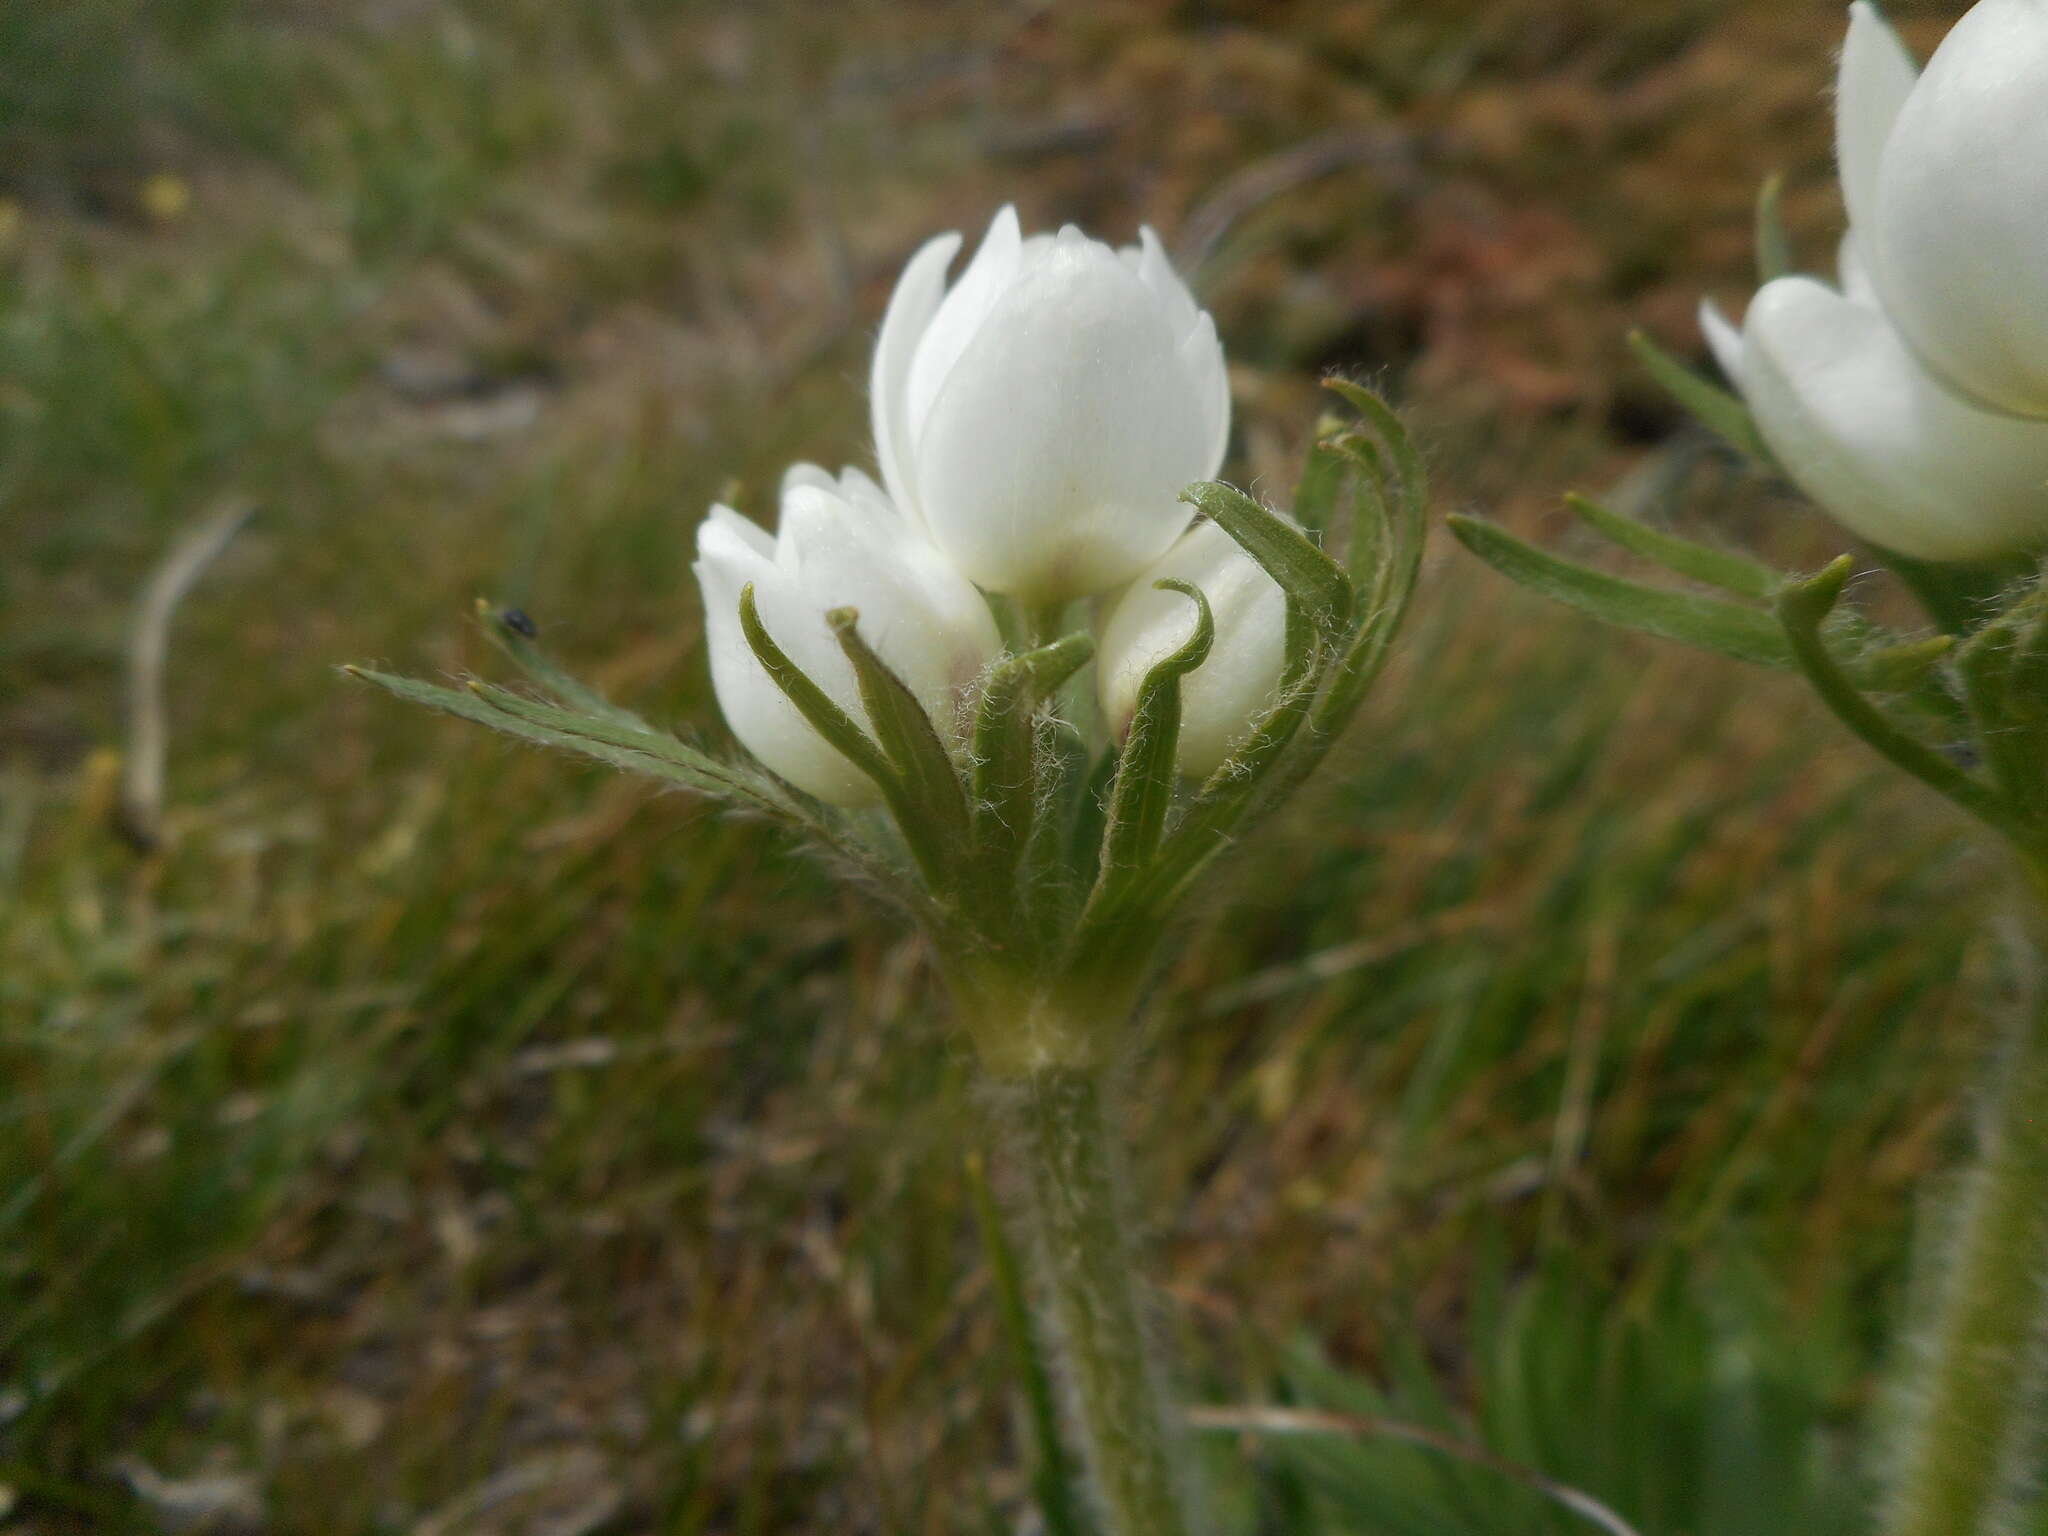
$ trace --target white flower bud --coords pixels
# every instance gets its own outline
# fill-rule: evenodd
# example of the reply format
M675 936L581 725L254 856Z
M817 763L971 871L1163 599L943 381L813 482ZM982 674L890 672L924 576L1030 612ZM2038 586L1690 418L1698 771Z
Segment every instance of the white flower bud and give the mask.
M815 465L797 465L784 476L778 533L772 536L731 508L716 505L698 529L696 573L704 599L713 684L724 718L740 742L767 767L802 790L831 803L862 806L879 798L873 782L811 728L756 659L741 628L737 607L746 584L753 584L761 623L780 648L860 726L870 725L852 668L826 622L825 614L841 606L859 610L859 635L920 699L943 732L952 730L959 696L1002 647L986 601L860 471L847 470L837 482Z
M1910 557L1935 561L1987 558L2048 543L2048 426L1978 409L1932 379L1892 328L1882 310L1808 277L1785 277L1766 285L1754 298L1740 334L1709 304L1701 321L1721 365L1744 395L1773 454L1789 476L1836 520L1871 541ZM1855 290L1853 253L1844 261L1844 283Z
M1198 307L1148 228L1137 246L1117 251L1074 228L1023 238L1014 209L1005 206L957 282L945 289L945 271L961 242L953 233L924 245L905 269L882 326L873 365L872 410L880 464L890 493L964 573L984 588L1042 604L1107 591L1158 558L1186 527L1193 511L1177 499L1186 484L1215 477L1228 434L1229 397L1223 356L1211 318Z
M1285 666L1286 599L1281 588L1222 527L1206 520L1186 532L1162 558L1112 601L1099 628L1098 683L1102 709L1112 733L1121 740L1135 715L1141 685L1151 668L1193 638L1197 609L1185 594L1153 587L1159 579L1177 579L1199 588L1209 602L1215 627L1213 646L1202 664L1182 679L1182 720L1176 760L1183 775L1204 777L1224 762L1255 721L1274 704Z
M1932 373L1985 406L2019 416L2048 419L2048 0L1981 0L1951 30L1916 83L1911 56L1866 0L1857 0L1842 61L1838 97L1838 154L1851 224L1863 234L1876 288L1891 319Z

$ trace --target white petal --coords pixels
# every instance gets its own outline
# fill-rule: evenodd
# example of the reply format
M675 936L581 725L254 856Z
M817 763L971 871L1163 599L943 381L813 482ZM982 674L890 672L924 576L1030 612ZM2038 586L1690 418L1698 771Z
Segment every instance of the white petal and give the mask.
M1843 195L1852 228L1865 224L1876 216L1879 177L1884 151L1915 82L1919 70L1904 43L1869 0L1857 0L1850 8L1850 21L1838 71L1836 110L1836 152Z
M1137 274L1168 308L1170 324L1183 335L1194 328L1201 312L1191 292L1174 268L1156 232L1148 225L1140 228L1139 258L1136 265Z
M906 412L913 448L918 440L932 404L961 354L967 349L985 319L1017 275L1022 256L1022 238L1015 206L1007 205L998 212L974 257L938 308L919 343L909 371Z
M859 468L851 466L843 469L836 483L836 487L840 494L850 499L856 498L881 502L886 509L894 510L885 492L872 478Z
M1195 607L1182 593L1154 589L1157 579L1175 578L1197 586L1208 600L1216 628L1210 656L1182 682L1183 717L1176 759L1182 773L1200 778L1222 764L1252 725L1274 703L1285 662L1286 603L1283 591L1220 526L1205 521L1191 528L1160 561L1139 575L1109 608L1101 627L1097 684L1106 721L1119 738L1127 731L1146 672L1193 636Z
M1711 299L1704 299L1699 306L1699 325L1723 375L1738 392L1744 388L1744 341L1741 333Z
M1881 304L1860 242L1852 229L1844 234L1839 244L1836 267L1838 288L1850 300L1866 307L1879 308Z
M851 667L824 616L837 607L857 609L861 636L913 691L943 730L953 730L963 690L1000 650L1001 638L986 602L891 505L867 477L854 470L834 479L807 465L789 473L775 540L728 508L715 508L699 528L697 574L705 596L714 688L728 724L744 746L772 770L817 797L839 804L870 804L878 795L872 783L813 730L755 659L737 620L741 589L752 583L763 625L786 654L859 725L870 724Z
M1193 516L1177 496L1188 483L1213 475L1216 409L1204 391L1213 384L1190 374L1164 304L1103 245L1063 238L1000 298L934 402L919 439L915 475L932 538L966 575L986 588L1044 601L1100 592L1127 579L1164 552Z
M772 563L775 546L774 537L757 524L734 509L723 504L714 504L707 516L707 525L714 524L719 526L720 532L713 535L714 544L729 535L737 537L745 547L764 561ZM701 552L705 535L700 529L699 544Z
M877 341L871 371L871 418L879 467L892 498L912 519L918 516L914 489L908 478L912 455L906 407L909 373L916 350L944 294L946 270L962 243L959 233L947 233L926 242L907 263L890 300Z
M2048 0L1979 0L1942 42L1902 113L1883 161L1875 224L1860 222L1886 309L1926 364L1952 385L1986 404L2014 414L2048 419Z
M779 494L781 498L786 498L792 490L800 486L812 486L835 492L838 484L829 473L820 466L806 462L800 462L789 467L782 477Z
M2048 541L2048 428L1976 410L1929 378L1879 311L1858 305L1815 280L1797 277L1774 281L1757 294L1746 323L1746 393L1761 430L1780 463L1800 486L1839 521L1874 542L1918 559L1949 560L1984 558Z
M1208 445L1204 472L1196 478L1212 479L1220 469L1227 449L1230 428L1231 406L1227 365L1211 316L1203 312L1179 349L1181 365L1193 381L1203 409Z
M781 777L821 799L841 805L864 805L880 798L871 781L817 734L761 667L746 640L737 614L742 589L751 582L763 623L778 644L845 707L851 689L855 716L860 719L857 691L843 657L825 654L830 638L817 614L806 614L774 567L762 559L746 536L715 515L699 527L699 558L693 567L705 603L707 639L714 690L728 726L746 749Z

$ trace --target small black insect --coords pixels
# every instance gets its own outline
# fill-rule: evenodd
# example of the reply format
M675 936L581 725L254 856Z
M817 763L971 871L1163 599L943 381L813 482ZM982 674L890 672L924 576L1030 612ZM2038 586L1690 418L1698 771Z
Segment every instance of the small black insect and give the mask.
M537 638L538 630L536 623L524 610L517 608L503 609L500 616L503 625L517 634L529 640Z

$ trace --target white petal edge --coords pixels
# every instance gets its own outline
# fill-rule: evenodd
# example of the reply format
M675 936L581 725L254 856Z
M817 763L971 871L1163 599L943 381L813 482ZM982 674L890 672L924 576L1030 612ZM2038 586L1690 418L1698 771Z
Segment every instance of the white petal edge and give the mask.
M1836 152L1842 192L1852 228L1869 224L1877 217L1881 166L1885 147L1919 75L1918 66L1901 39L1870 0L1855 0L1841 57L1836 90Z
M963 242L959 232L951 232L929 239L908 261L888 304L877 341L871 372L871 418L879 467L890 497L907 518L921 517L909 474L912 462L906 406L909 374L917 348L944 296L946 272Z
M2048 541L2048 425L2017 421L1973 408L1928 376L1880 311L1859 306L1812 278L1784 278L1765 286L1752 304L1745 331L1748 396L1762 432L1784 469L1831 515L1867 539L1918 559L1977 560Z
M1741 332L1712 299L1703 299L1699 307L1698 320L1702 333L1721 371L1730 384L1739 392L1744 388L1745 356L1745 343Z
M1836 268L1837 286L1850 301L1869 308L1883 308L1860 242L1853 229L1844 233L1838 247Z
M909 368L904 401L910 448L914 451L924 421L958 358L965 352L990 311L1016 277L1023 257L1023 238L1015 205L1005 205L994 217L971 261L943 298L918 341Z

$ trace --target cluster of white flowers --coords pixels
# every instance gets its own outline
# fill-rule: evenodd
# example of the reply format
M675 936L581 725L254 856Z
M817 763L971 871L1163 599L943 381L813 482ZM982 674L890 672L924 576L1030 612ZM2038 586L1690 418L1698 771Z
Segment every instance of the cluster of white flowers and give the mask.
M1767 444L1788 474L1839 521L1877 544L1922 560L1969 560L2021 552L2048 543L2048 0L1981 0L1948 34L1924 72L1869 0L1856 0L1840 65L1836 109L1837 159L1850 228L1838 261L1839 288L1800 275L1777 278L1757 293L1739 332L1709 303L1701 321L1724 371L1745 397Z
M905 267L874 349L871 410L881 485L854 469L835 479L811 464L787 472L774 536L725 505L714 507L699 531L696 570L706 603L714 689L732 732L763 763L796 786L832 804L860 805L878 798L874 784L808 723L761 665L741 628L739 597L751 583L762 623L785 653L855 721L866 719L856 678L826 619L835 608L857 609L861 636L949 733L974 682L1005 647L985 592L1004 595L1021 614L1099 598L1096 674L1104 717L1117 735L1129 724L1145 672L1188 640L1197 620L1187 597L1152 587L1166 577L1196 583L1210 603L1217 632L1208 660L1186 680L1178 766L1192 776L1215 769L1273 698L1283 670L1285 603L1279 586L1224 532L1193 517L1181 490L1219 471L1231 412L1224 359L1211 317L1200 309L1148 228L1137 246L1116 250L1071 227L1026 238L1007 206L950 288L945 275L962 242L957 232L928 241Z

